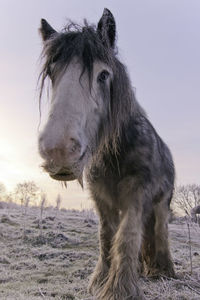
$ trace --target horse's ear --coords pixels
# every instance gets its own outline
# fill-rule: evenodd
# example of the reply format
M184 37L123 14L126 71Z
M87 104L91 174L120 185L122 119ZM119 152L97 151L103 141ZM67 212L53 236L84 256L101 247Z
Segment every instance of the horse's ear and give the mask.
M97 31L102 41L106 46L114 48L115 44L116 31L116 27L115 20L111 12L106 8L105 8L103 12L103 14L100 20L99 21L97 28Z
M49 39L52 35L56 33L56 32L49 24L45 19L41 19L41 26L39 30L42 36L43 41L45 41Z

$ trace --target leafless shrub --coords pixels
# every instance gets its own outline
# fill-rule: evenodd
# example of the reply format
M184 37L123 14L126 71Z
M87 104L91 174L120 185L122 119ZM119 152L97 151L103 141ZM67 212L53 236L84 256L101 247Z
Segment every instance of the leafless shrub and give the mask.
M0 182L0 201L3 200L4 197L6 192L6 188L4 184Z
M24 207L21 206L22 210L23 220L23 238L25 238L26 234L26 226L27 212L30 201L30 198L28 197L26 198L25 199Z
M193 270L192 259L192 252L191 239L190 224L191 223L187 222L188 233L188 237L189 251L190 265L190 269L191 275L193 274Z
M60 194L58 194L56 200L56 205L55 210L56 208L55 218L57 218L58 213L60 209L62 199L61 198Z
M195 184L191 184L193 185L182 185L178 187L177 188L175 191L173 200L173 204L174 208L179 210L182 213L188 216L191 216L191 212L193 208L199 205L200 205L200 186Z
M40 208L40 213L39 224L40 232L40 236L42 236L42 226L43 214L44 210L47 200L46 196L44 193L41 197Z
M58 232L58 220L57 222L58 213L59 213L62 200L61 196L59 195L61 194L58 194L56 200L56 204L55 209L53 206L52 208L52 212L55 212L54 217L54 225L53 227L56 232Z
M61 197L59 193L56 199L56 209L59 210L60 209L61 201Z
M83 210L82 212L84 216L84 222L86 223L93 224L97 224L97 216L94 210L92 209L85 209L87 210Z
M13 194L11 193L7 194L5 197L5 201L9 204L11 204L9 205L13 204Z

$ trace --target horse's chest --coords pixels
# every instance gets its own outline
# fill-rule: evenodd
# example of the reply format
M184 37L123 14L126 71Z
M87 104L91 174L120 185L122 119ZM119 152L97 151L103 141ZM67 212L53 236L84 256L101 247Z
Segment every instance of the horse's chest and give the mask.
M117 181L115 177L109 172L100 173L102 172L96 169L95 174L93 173L89 180L89 186L95 201L99 201L103 202L111 208L117 205L118 200L117 199Z

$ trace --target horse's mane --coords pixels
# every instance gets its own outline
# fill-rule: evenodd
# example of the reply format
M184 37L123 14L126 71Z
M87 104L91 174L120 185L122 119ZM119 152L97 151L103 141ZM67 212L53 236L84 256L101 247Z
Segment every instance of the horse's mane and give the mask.
M83 27L72 22L69 22L62 32L53 34L50 39L45 42L42 54L44 61L40 75L41 84L40 97L44 87L44 83L50 72L52 65L54 65L52 76L56 76L60 71L65 70L74 57L77 57L82 65L82 70L81 77L86 70L88 75L90 84L93 76L93 63L96 61L101 61L108 65L113 71L113 80L111 86L111 101L109 107L110 110L108 119L102 121L102 129L103 135L107 137L104 144L108 147L112 139L112 146L115 151L117 151L117 146L123 124L125 124L130 120L130 116L137 115L146 115L135 98L125 66L121 63L117 57L117 49L109 48L104 45L101 40L94 25L89 25L85 19Z

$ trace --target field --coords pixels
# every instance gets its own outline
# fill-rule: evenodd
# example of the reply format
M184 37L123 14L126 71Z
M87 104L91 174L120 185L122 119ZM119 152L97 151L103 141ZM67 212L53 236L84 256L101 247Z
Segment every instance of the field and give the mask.
M26 208L11 204L0 203L0 300L35 300L48 299L66 300L79 299L90 300L94 299L87 292L87 286L90 275L95 265L98 255L98 220L95 214L91 211L81 211L83 212L64 210L59 210L52 207L44 209L41 217L41 210L37 207L30 207ZM153 300L186 299L200 299L200 228L192 223L189 227L191 237L189 240L188 224L177 222L169 225L170 237L170 242L173 259L178 279L173 279L163 278L159 280L155 280L144 278L140 278L140 285L147 299Z

